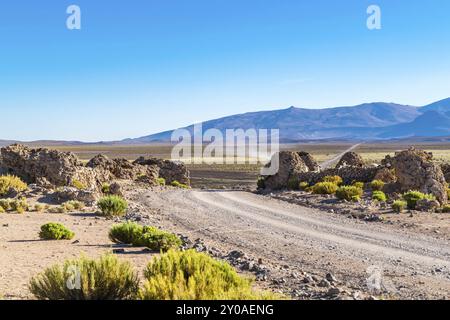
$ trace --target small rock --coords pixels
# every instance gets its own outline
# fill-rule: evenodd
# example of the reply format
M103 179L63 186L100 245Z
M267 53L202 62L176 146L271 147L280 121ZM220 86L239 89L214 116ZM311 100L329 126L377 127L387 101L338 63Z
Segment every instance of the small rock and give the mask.
M319 282L318 286L321 287L330 287L331 285L329 281L325 279L324 279L320 282Z
M339 288L333 287L329 289L327 295L330 296L336 296L340 294L341 290Z
M335 276L331 273L327 273L325 279L326 277L326 280L332 283L335 282L337 282L337 280Z

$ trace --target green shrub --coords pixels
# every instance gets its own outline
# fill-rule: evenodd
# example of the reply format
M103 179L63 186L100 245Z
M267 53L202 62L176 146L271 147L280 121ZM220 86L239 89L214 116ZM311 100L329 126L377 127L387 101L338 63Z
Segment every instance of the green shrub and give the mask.
M73 187L79 190L86 190L87 188L87 186L80 181L76 179L73 179L72 182L72 187Z
M109 194L110 192L110 184L106 183L103 183L101 187L101 190L103 194Z
M354 186L363 190L364 190L364 188L365 184L362 182L356 181L352 183L352 186Z
M436 200L434 196L430 194L425 194L421 192L417 191L410 191L408 192L403 194L403 198L407 203L408 209L414 210L416 206L417 201L424 199L432 200Z
M2 207L0 205L0 213L4 213L7 211Z
M384 187L385 183L383 181L379 180L373 180L370 184L370 188L374 191L382 191Z
M381 202L385 202L387 201L387 197L385 193L382 191L374 191L372 195L372 200L378 201Z
M155 251L167 251L170 249L176 249L180 247L182 243L180 239L174 234L163 231L155 227L149 226L141 226L132 222L124 222L126 223L117 224L112 227L109 233L110 240L116 243L126 244L130 244L134 246L145 247Z
M160 177L161 178L157 178L157 181L156 179L157 184L161 186L165 186L166 184L166 180L164 178Z
M34 210L37 212L43 212L45 208L45 206L43 204L37 203L34 206Z
M146 280L140 294L140 298L146 300L247 300L270 299L279 299L281 297L271 293L262 291L257 291L253 289L251 280L239 276L233 268L228 263L216 260L203 253L199 253L194 250L183 251L171 251L153 259L148 265L144 272Z
M84 203L79 201L73 200L69 201L68 201L62 204L63 208L64 206L67 212L68 211L80 210L84 209L85 205Z
M142 234L138 237L134 238L132 244L133 246L137 246L146 247L152 250L157 251L161 251L165 252L171 249L177 249L181 246L182 242L176 235L159 229L155 227L149 226L144 226L142 232Z
M137 223L131 222L124 222L126 223L117 224L112 226L109 232L109 236L110 240L116 243L125 244L131 244L136 241L135 239L141 238L143 231L143 227Z
M185 184L183 184L175 180L173 182L172 180L171 186L179 188L188 189L189 189L189 186Z
M299 189L303 191L306 191L309 187L309 183L307 182L300 182L299 185Z
M442 208L442 212L445 213L450 213L450 206L448 203L446 206L445 204Z
M100 209L103 215L108 216L122 216L126 213L128 206L127 202L121 197L114 195L109 195L100 199L97 203L98 208Z
M46 240L71 240L74 236L75 234L63 225L59 223L48 223L42 226L39 235L40 238Z
M263 177L259 177L257 181L257 188L260 189L265 189L265 178Z
M407 206L407 202L405 201L400 200L396 200L392 205L392 209L396 212L400 213L404 211L405 210Z
M24 212L29 210L29 206L27 202L26 198L19 198L21 199L16 199L12 201L10 201L10 211L19 213L20 214L24 213Z
M6 195L12 190L16 192L22 192L26 190L27 190L27 184L22 181L19 177L12 175L3 175L5 176L0 176L0 196L4 196Z
M340 186L336 191L336 196L338 199L350 201L358 201L360 200L362 195L363 195L363 190L355 186Z
M10 211L11 209L11 201L13 200L9 199L0 199L0 206L6 213L6 211Z
M450 188L447 188L447 195L449 201L450 199Z
M334 194L336 191L338 187L335 183L329 182L320 182L312 186L312 192L315 194Z
M325 176L322 180L322 182L330 182L336 184L338 186L342 184L343 183L343 179L339 176L335 175L337 176Z
M136 298L139 287L138 275L133 269L129 262L120 262L114 255L106 255L97 260L88 259L83 257L76 260L66 260L63 265L56 265L47 269L38 275L32 278L29 285L30 291L37 299L48 300L123 300Z
M299 188L299 183L298 178L294 177L292 177L288 180L287 184L287 188L290 190L298 190Z

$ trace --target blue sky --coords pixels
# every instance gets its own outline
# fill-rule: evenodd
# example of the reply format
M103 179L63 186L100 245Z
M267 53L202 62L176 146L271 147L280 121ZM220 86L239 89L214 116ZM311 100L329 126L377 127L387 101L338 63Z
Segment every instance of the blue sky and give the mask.
M413 1L317 0L313 1L293 0L87 0L38 0L34 1L17 0L0 3L0 139L18 139L22 140L53 139L95 141L137 137L231 114L296 106L313 108L359 104L363 102L382 101L421 105L450 96L450 2L446 0ZM382 12L382 30L371 31L366 28L366 9L371 4L380 5ZM72 4L80 5L82 13L82 29L70 31L66 27L66 8Z

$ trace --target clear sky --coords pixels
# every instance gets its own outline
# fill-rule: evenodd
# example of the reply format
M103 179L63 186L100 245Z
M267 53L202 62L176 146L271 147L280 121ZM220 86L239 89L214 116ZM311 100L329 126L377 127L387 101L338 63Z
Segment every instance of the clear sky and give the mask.
M0 2L0 139L56 139L94 141L137 137L183 126L200 121L243 112L284 108L291 106L315 108L348 105L377 101L421 105L450 96L450 1L446 0L348 0L342 1L328 0L89 0L16 0ZM367 7L372 4L380 5L382 12L382 30L369 31L366 26ZM82 29L69 31L66 27L66 8L72 4L80 5Z

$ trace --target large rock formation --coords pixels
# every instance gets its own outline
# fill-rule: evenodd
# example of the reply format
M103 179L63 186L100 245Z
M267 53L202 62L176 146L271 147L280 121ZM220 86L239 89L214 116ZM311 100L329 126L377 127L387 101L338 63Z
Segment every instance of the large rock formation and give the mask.
M46 149L32 149L22 145L15 144L1 149L0 167L6 172L17 175L29 183L36 183L43 186L53 187L66 186L73 186L81 183L87 189L97 189L100 184L108 179L108 175L103 172L95 170L85 167L73 153Z
M132 163L126 159L121 158L115 159L110 159L103 155L97 155L88 162L86 166L91 168L107 172L109 172L112 178L130 180L135 180L140 177L145 176L150 179L147 179L155 182L158 177L158 171L159 169L155 166L148 166L140 165Z
M318 162L312 157L312 155L306 152L300 151L302 152L298 152L298 154L308 168L311 172L320 170L320 166Z
M400 192L405 192L411 190L417 190L424 193L435 195L438 201L442 204L446 204L448 200L447 197L447 188L445 178L440 166L433 162L433 155L424 151L411 148L408 150L396 153L394 157L387 156L382 163L385 167L394 169L397 180L397 186Z
M274 175L269 176L265 177L264 181L264 185L266 189L273 190L277 190L285 188L292 177L297 177L301 173L310 171L308 167L297 152L287 151L281 151L273 156L271 162L267 165L270 166L272 162L276 160L277 156L279 160L279 168L278 172Z
M340 160L336 166L336 169L340 169L346 167L357 167L361 168L365 166L365 164L361 156L358 154L354 152L347 152L342 156Z
M183 184L190 185L190 175L189 171L184 163L154 158L149 158L141 157L133 162L133 165L151 167L158 168L159 177L164 178L167 184L177 181Z
M441 164L441 169L443 172L445 178L448 183L450 183L450 164L446 164L448 163L444 164Z
M102 155L96 156L85 165L72 153L46 149L32 149L22 145L12 145L1 149L0 162L0 172L14 174L22 178L29 183L33 183L51 188L58 187L75 187L94 194L99 193L104 182L111 182L116 179L144 181L149 184L157 184L157 178L161 176L169 183L175 180L188 185L190 184L189 173L185 165L167 160L140 158L133 163L125 159L110 159ZM69 188L60 194L60 198L76 198L91 197Z

